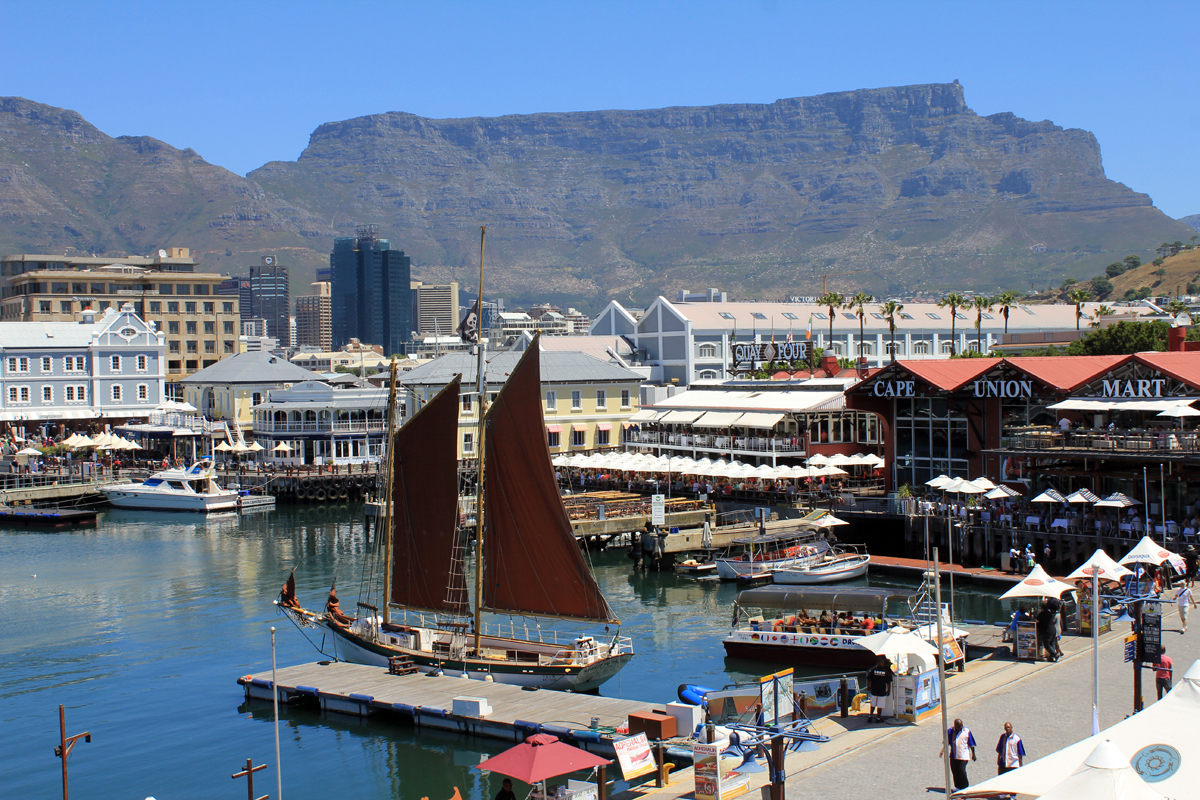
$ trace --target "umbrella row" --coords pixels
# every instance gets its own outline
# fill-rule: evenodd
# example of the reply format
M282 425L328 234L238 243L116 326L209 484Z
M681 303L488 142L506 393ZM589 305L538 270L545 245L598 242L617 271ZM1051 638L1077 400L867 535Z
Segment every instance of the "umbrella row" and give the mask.
M736 461L714 460L704 458L697 460L684 457L670 457L625 453L602 453L588 455L556 456L552 463L557 467L569 467L585 469L604 469L625 472L652 473L673 473L687 475L733 478L753 478L763 480L774 480L846 475L846 471L832 465L818 466L785 466L773 467L769 465L755 466Z
M131 450L142 449L141 446L132 441L115 434L102 433L90 438L87 434L73 434L62 442L63 445L76 449L92 447L98 449L121 450Z
M1169 562L1180 574L1185 570L1185 564L1179 555L1167 550L1148 536L1144 536L1125 556L1116 561L1099 548L1087 561L1067 577L1067 581L1091 579L1094 575L1102 580L1119 581L1134 573L1122 565L1129 564L1146 564L1159 565ZM1040 565L1036 565L1024 579L1003 595L1001 599L1020 597L1059 597L1066 591L1074 588L1071 583L1053 578Z
M810 466L862 466L879 467L885 465L885 460L879 456L872 454L854 454L850 455L840 454L835 454L831 456L826 456L822 454L816 454L806 459L806 464Z

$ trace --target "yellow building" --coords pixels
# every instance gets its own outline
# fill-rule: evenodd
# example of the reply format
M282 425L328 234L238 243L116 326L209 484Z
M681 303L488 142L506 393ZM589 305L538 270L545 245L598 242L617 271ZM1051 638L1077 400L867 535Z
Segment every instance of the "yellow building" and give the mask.
M321 375L299 367L268 351L251 351L227 358L184 379L185 400L197 408L199 412L212 418L238 424L244 430L251 429L253 420L252 408L266 399L269 390L285 389L304 381L323 381Z
M547 441L553 454L620 447L623 431L631 416L638 411L639 388L644 378L635 372L584 353L543 351L541 355L541 374ZM462 403L459 416L458 458L477 458L478 414L478 394L476 386L476 357L466 353L454 353L442 357L402 375L399 379L405 392L406 407L413 413L434 396L457 374L462 374ZM521 356L518 352L504 352L488 357L486 371L488 393L493 399Z

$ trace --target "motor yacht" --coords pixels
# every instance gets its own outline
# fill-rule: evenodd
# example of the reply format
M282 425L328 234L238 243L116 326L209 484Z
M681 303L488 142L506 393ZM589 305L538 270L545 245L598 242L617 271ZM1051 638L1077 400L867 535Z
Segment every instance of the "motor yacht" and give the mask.
M109 486L102 491L113 506L120 508L196 512L203 513L237 509L238 491L222 489L216 482L213 464L206 458L185 469L168 469L154 473L140 483L131 482Z

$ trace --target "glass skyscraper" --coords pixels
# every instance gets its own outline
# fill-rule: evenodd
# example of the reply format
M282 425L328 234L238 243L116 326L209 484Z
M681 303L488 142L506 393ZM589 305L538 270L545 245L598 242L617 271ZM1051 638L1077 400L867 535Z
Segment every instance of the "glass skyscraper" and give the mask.
M336 238L330 258L331 284L332 340L333 348L339 348L354 338L365 344L381 344L385 355L404 353L409 342L412 328L410 297L411 260L403 251L391 249L389 240L377 238L375 225L367 225L358 227L355 237Z

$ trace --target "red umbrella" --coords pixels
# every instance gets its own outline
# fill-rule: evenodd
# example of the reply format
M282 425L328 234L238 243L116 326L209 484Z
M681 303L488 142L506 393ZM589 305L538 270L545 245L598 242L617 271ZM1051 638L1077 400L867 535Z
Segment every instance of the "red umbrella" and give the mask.
M589 752L561 742L557 737L547 734L536 734L527 738L523 743L512 748L479 764L477 768L502 774L532 785L554 777L581 770L611 764L611 760L601 758Z

